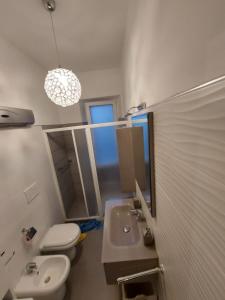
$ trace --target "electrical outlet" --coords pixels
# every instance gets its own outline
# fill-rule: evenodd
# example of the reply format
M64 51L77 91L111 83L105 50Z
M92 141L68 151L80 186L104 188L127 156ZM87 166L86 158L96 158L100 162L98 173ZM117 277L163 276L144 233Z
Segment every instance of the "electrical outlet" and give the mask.
M27 202L27 204L29 204L38 196L40 192L36 182L34 182L34 183L24 190L24 192Z

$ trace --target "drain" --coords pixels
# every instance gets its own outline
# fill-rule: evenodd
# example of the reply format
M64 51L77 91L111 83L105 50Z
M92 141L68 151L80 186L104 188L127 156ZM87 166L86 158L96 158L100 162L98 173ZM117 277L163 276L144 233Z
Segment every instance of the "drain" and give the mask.
M123 228L123 232L125 233L129 233L131 229L131 227L127 225L126 224Z
M45 284L49 283L49 282L51 279L51 277L49 276L45 278L44 282Z

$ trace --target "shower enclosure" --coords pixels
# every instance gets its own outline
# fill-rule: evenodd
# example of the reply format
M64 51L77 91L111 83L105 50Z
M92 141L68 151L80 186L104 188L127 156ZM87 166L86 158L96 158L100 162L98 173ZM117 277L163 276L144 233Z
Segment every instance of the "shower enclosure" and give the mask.
M131 196L120 191L120 181L118 157L118 150L116 136L116 129L119 127L125 127L130 126L130 121L115 122L64 127L43 130L45 136L47 148L52 168L55 183L60 201L61 207L66 220L72 220L102 217L104 211L105 201Z

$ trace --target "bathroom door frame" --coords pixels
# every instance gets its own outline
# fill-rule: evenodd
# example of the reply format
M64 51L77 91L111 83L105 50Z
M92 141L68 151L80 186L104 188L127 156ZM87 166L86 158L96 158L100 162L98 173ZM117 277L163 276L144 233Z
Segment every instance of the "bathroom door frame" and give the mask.
M115 99L110 99L112 100L107 100L103 101L103 100L94 101L90 101L86 103L85 104L85 112L88 123L89 124L93 124L91 119L91 115L90 108L93 106L101 106L112 105L113 110L113 114L114 122L117 122L114 120L118 119L119 114L118 101ZM100 124L102 123L97 123Z
M66 222L73 221L85 220L90 219L103 218L104 212L103 213L102 201L98 179L97 170L94 151L91 129L96 128L105 127L109 127L123 125L129 127L131 123L128 119L127 121L119 121L104 123L93 124L73 126L53 128L51 129L43 129L43 131L47 152L49 159L50 164L53 177L54 184L56 189L58 201L64 218ZM87 213L87 217L77 218L78 217L71 218L67 218L65 209L64 207L63 198L60 190L55 168L51 151L48 139L48 133L62 132L67 131L71 132L74 145L74 149L76 157L78 164L78 168L81 182L85 205ZM80 129L84 129L87 142L88 152L93 180L98 210L98 215L94 216L89 216L88 205L87 205L83 179L82 172L79 161L79 156L77 150L76 141L74 131Z

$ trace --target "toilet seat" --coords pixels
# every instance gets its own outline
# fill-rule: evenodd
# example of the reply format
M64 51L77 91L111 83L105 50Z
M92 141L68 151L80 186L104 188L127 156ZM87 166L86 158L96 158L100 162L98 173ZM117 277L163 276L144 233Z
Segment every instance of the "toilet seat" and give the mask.
M67 223L65 224L58 224L53 226L48 230L43 239L40 245L40 250L43 251L56 251L65 250L75 246L79 239L81 233L78 225L73 223Z

